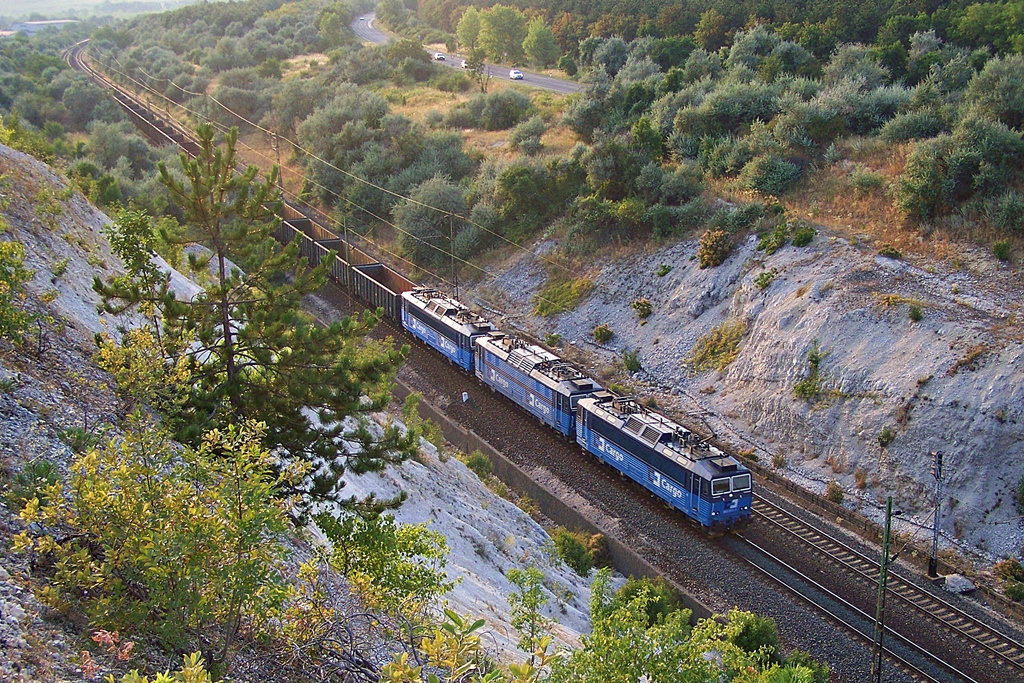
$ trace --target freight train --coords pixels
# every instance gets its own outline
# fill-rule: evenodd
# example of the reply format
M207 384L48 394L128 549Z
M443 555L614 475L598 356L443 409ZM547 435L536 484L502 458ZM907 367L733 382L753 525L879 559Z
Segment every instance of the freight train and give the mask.
M430 348L567 439L575 440L583 450L624 474L705 527L716 530L732 528L751 516L752 480L749 469L696 434L629 397L619 396L601 386L598 382L548 350L501 330L460 302L436 290L418 286L361 251L339 241L338 237L289 206L276 235L281 241L300 240L302 253L315 265L342 245L345 258L337 254L328 269L331 276L372 306L384 309L385 314Z

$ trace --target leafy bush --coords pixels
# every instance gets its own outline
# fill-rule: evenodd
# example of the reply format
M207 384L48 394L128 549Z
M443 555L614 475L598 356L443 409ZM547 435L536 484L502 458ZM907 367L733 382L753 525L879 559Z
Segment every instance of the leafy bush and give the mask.
M83 613L95 627L155 635L166 647L181 648L199 634L221 640L209 649L224 653L244 622L259 631L261 620L283 602L286 592L279 569L286 552L281 540L288 528L288 503L276 495L279 486L298 483L274 478L270 456L259 447L263 426L252 423L208 434L199 450L177 449L163 433L137 422L124 438L76 459L71 466L67 496L58 483L47 489L47 502L31 501L21 513L23 520L62 530L60 543L52 536L32 537L28 531L16 537L16 549L36 552L37 567L49 567L52 575L45 599L51 606Z
M778 274L778 269L772 268L771 270L762 272L754 278L754 284L758 289L763 291L768 287Z
M1014 191L1010 191L988 202L987 215L995 228L1005 233L1016 235L1024 234L1024 195Z
M648 601L645 605L648 626L664 623L665 619L672 613L682 609L683 605L679 594L662 576L653 579L645 577L639 578L630 576L620 589L616 592L612 602L613 607L626 604L642 593L647 594Z
M639 350L623 350L622 357L623 366L627 372L634 373L640 371L642 367L639 357Z
M1014 558L1009 558L996 563L993 568L995 575L1001 580L1007 582L1024 582L1024 566L1021 562Z
M762 155L755 158L743 167L739 177L740 184L744 187L772 197L780 197L801 179L802 171L799 166L773 155Z
M1010 260L1011 252L1011 244L1009 240L1003 240L993 243L993 253L996 258L1002 261L1006 261Z
M509 136L509 142L513 149L516 149L527 155L535 155L541 148L541 138L546 130L546 125L540 116L534 116L529 119L515 126Z
M952 134L942 134L935 138L918 143L910 153L904 171L894 185L894 198L898 209L919 220L928 220L957 208L964 203L976 197L985 198L1003 190L1007 182L1018 173L1021 160L1024 155L1024 139L1019 131L1009 129L1005 125L978 118L968 117L960 122Z
M695 372L699 372L710 369L722 370L732 362L738 355L740 342L749 328L745 319L737 319L724 322L714 327L705 335L698 340L684 362Z
M837 481L833 480L826 485L826 498L830 501L837 504L841 504L844 499L844 491Z
M561 334L557 333L549 333L545 335L544 342L547 346L552 347L560 347L563 342L563 338Z
M890 444L895 439L896 435L895 431L889 426L884 426L877 435L877 440L880 446L884 448Z
M557 556L579 575L586 577L594 566L594 553L588 546L589 537L583 533L570 531L562 527L557 527L551 531L551 536Z
M817 230L811 225L802 219L798 219L791 227L792 233L792 244L796 247L804 247L811 243L817 234Z
M631 303L631 307L635 310L640 319L646 319L652 314L653 310L651 302L645 298L638 298Z
M0 241L0 338L12 340L20 339L22 334L27 330L32 318L24 306L25 298L22 285L32 278L32 272L24 267L25 247L20 242L10 241Z
M606 324L602 323L595 327L592 334L595 340L599 343L603 343L611 339L614 334L610 327Z
M884 178L880 175L867 169L862 166L858 166L850 175L850 182L853 187L855 196L859 198L863 198L869 195L877 189L884 185Z
M473 86L473 81L467 74L457 69L445 68L440 68L430 80L430 85L439 90L452 93L465 92Z
M822 391L822 380L820 372L820 364L827 354L827 352L820 351L816 339L812 344L807 356L808 364L808 375L794 386L794 393L796 397L810 402L815 401L820 395Z
M532 110L532 104L528 96L518 91L505 89L491 93L478 95L468 101L457 106L450 111L447 118L448 125L457 128L481 128L485 130L506 130L523 121Z
M908 312L908 316L911 321L916 322L920 322L923 318L923 314L922 309L919 305L914 304L909 306Z
M140 674L137 670L133 670L120 678L120 683L222 683L214 679L207 671L199 652L195 652L190 655L183 655L183 661L181 669L172 674L168 672L160 673L151 681L148 677ZM111 674L106 680L113 682L114 678Z
M898 260L902 259L902 255L900 251L892 245L886 244L881 247L878 251L878 255L888 258Z
M786 244L790 237L788 226L784 221L780 221L770 232L763 233L760 237L757 246L757 250L764 251L766 255L771 255L775 253Z
M37 499L44 505L49 503L49 492L59 480L59 473L56 466L49 460L39 458L28 463L23 470L14 475L9 484L7 492L4 497L9 507L19 513L29 500Z
M1018 582L1007 584L1005 591L1006 597L1015 602L1024 602L1024 583Z
M468 468L476 474L481 480L485 480L492 472L493 466L490 459L483 453L479 450L474 450L473 452L465 456L464 462Z
M1014 493L1014 501L1018 511L1022 514L1024 514L1024 475L1022 475L1018 481ZM1024 582L1024 576L1020 579Z
M938 112L931 109L921 109L900 114L886 123L879 132L879 136L885 141L891 144L912 140L932 138L947 130L944 122Z
M672 271L672 266L665 264L661 264L655 273L657 277L663 277Z
M700 238L697 254L700 268L703 269L720 265L726 260L733 247L732 239L727 232L720 230L708 230Z

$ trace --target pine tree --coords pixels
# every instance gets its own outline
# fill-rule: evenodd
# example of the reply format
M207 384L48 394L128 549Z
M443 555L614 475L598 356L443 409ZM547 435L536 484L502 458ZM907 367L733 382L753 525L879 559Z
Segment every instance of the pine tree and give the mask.
M340 478L347 467L357 473L382 469L387 463L406 459L413 451L413 438L392 426L377 430L368 418L387 404L393 379L407 349L365 339L381 313L320 325L301 309L301 298L325 285L327 258L318 268L309 268L295 241L283 248L271 237L282 202L275 186L277 167L260 179L255 165L238 174L235 170L237 129L229 131L222 147L215 145L212 125L197 127L201 151L194 160L181 156L181 175L160 164L160 177L185 219L177 230L160 229L163 242L187 249L188 269L203 289L192 298L176 298L166 274L156 286L143 272L93 285L103 297L107 312L155 308L160 320L160 341L170 367L179 368L183 358L192 383L187 401L165 418L180 441L195 445L207 431L247 420L262 421L267 426L264 446L278 455L282 466L299 460L309 464L311 472L299 489L309 501L335 500L351 507L371 501L342 500ZM146 239L121 240L121 249L151 251Z

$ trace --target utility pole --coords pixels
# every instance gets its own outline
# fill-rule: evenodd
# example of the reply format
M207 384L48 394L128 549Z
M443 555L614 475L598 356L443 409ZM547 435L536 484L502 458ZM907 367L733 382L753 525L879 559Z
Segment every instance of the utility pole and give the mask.
M942 467L942 453L937 451L931 454L934 459L932 467L932 473L935 479L935 507L933 527L933 533L931 553L928 566L928 576L934 578L938 576L937 571L938 554L939 526L941 503Z
M882 550L874 629L874 652L872 662L871 679L872 683L881 683L883 652L884 619L888 572L890 560L889 554L891 539L891 526L893 514L892 505L892 496L887 498L885 522L882 543Z
M454 214L449 212L450 243L451 273L453 288L453 298L457 300L459 296L458 289L458 284L457 273L455 264L454 249Z

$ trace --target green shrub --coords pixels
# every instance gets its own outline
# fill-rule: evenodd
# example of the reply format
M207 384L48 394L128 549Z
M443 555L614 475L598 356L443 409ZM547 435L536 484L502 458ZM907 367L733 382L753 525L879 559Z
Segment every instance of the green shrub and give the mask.
M661 264L655 273L657 277L663 277L670 273L672 269L672 266L665 264Z
M922 308L918 305L914 304L909 306L908 312L908 316L910 320L914 322L918 322L923 319L923 315Z
M581 576L586 577L594 566L594 554L588 545L589 537L581 532L573 532L561 527L556 527L550 534L558 557L562 559L568 566Z
M546 125L540 116L535 116L515 126L509 134L509 143L513 148L527 155L535 155L541 148L541 138L546 130Z
M549 333L545 335L544 343L548 346L557 348L561 346L563 342L563 338L561 334L557 333Z
M733 247L732 239L727 232L720 230L708 230L700 238L697 255L700 269L718 266L726 260Z
M46 505L49 501L49 493L60 479L56 465L48 460L40 458L30 462L10 480L5 499L9 507L19 513L28 501L37 498L41 504Z
M1020 479L1019 479L1014 492L1014 501L1018 511L1022 514L1024 514L1024 475L1021 475ZM1024 576L1020 579L1024 582Z
M31 322L32 317L24 307L25 297L22 286L32 278L32 272L24 267L25 247L20 242L10 241L0 241L0 338L19 340Z
M830 501L837 504L841 504L844 499L844 493L842 488L837 481L833 480L826 485L826 498Z
M877 435L877 440L880 446L884 448L890 444L895 439L896 435L895 431L889 426L884 426Z
M821 394L822 390L822 378L820 372L820 364L828 353L821 351L816 339L812 344L807 356L809 370L808 375L794 386L794 393L796 397L811 402L815 401Z
M1007 240L1002 240L994 243L993 246L993 253L996 258L1002 261L1009 261L1011 254L1011 243Z
M901 114L890 120L882 127L879 136L885 141L891 144L912 140L933 138L946 130L944 122L937 111L930 109L922 109Z
M778 269L772 268L771 270L762 272L754 278L754 285L760 290L766 290L768 287L778 274Z
M769 232L763 233L760 237L757 246L757 250L764 251L766 255L771 255L775 253L787 243L789 239L789 231L785 222L780 222Z
M638 298L631 303L631 307L635 310L640 319L646 319L651 315L653 310L651 302L645 298Z
M464 464L482 480L486 480L492 472L493 466L491 460L483 453L479 450L475 450L464 457Z
M478 95L452 109L449 113L446 120L449 126L457 128L480 128L488 131L509 129L524 120L534 108L528 96L515 90L505 89L486 94Z
M630 576L622 587L616 592L612 602L612 607L627 604L643 592L649 599L645 606L648 626L652 626L663 623L669 615L684 607L679 594L663 577L657 577L653 579L645 577L637 578Z
M639 350L623 350L622 357L623 366L627 372L634 373L639 371L642 367L639 357Z
M854 193L857 198L863 198L871 194L877 189L883 186L885 181L881 175L871 171L860 165L850 174L850 182L854 190Z
M795 221L791 228L792 236L792 244L796 247L803 247L809 245L817 234L817 230L806 221L800 219Z
M1024 602L1024 583L1018 582L1007 584L1005 591L1006 597L1015 602Z
M593 338L599 343L603 343L611 339L614 334L610 327L606 324L602 323L593 329Z
M473 86L473 81L466 73L452 68L440 68L430 80L430 85L439 90L452 93L465 92Z
M1018 235L1024 232L1024 195L1013 191L1009 191L988 203L987 210L988 217L995 228L1007 234Z
M1021 562L1014 558L1009 558L996 563L993 568L995 575L1001 580L1007 582L1024 582L1024 566Z
M886 244L881 247L878 251L878 255L888 258L898 260L902 259L902 255L900 251L893 246Z
M50 606L85 616L94 627L155 636L165 647L182 648L201 634L212 652L227 652L238 627L248 624L258 631L262 619L281 605L287 592L282 576L289 503L277 494L279 484L293 486L299 482L276 480L270 455L259 447L265 427L255 422L210 433L198 450L179 448L164 434L137 420L125 436L72 462L66 496L58 482L47 490L47 503L27 505L21 514L24 522L68 530L66 543L54 543L51 537L34 537L25 532L15 539L15 548L38 554L36 567L51 567L52 574L45 598Z
M755 158L745 165L739 176L741 186L772 197L781 197L800 180L802 172L799 166L772 155L762 155Z
M724 322L712 328L707 334L700 338L684 361L695 373L710 369L722 370L730 364L738 355L740 342L749 328L745 319L736 319Z

